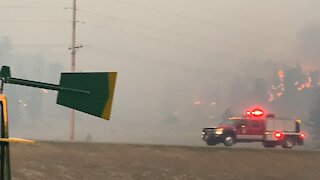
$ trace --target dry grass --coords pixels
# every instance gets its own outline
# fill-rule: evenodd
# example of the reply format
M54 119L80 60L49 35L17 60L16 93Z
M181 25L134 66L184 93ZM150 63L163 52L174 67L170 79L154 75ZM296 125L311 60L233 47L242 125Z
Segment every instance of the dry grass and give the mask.
M203 180L221 179L219 180L239 179L253 180L260 179L319 179L320 175L319 167L320 163L320 153L316 151L278 150L236 148L208 147L159 146L155 145L139 145L117 144L89 143L42 142L31 145L17 144L12 144L11 148L12 170L13 180L103 180Z

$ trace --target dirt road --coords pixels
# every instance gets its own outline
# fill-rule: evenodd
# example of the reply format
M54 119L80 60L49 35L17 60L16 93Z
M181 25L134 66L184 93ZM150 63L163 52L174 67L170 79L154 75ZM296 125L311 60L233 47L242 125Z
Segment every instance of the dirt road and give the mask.
M76 143L54 142L39 142L33 145L17 144L11 144L12 174L13 180L167 180L208 180L217 179L221 180L238 179L250 179L254 180L259 179L297 179L302 180L313 179L315 180L320 179L320 151L314 151L288 150L277 149L273 150L240 148L204 147L165 146L149 145L108 144L96 143Z

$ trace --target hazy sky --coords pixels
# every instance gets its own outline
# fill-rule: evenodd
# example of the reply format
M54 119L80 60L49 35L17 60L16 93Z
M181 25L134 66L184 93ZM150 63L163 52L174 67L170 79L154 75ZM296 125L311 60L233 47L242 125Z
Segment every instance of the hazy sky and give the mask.
M320 24L320 1L315 0L150 0L78 0L78 6L77 43L85 46L77 52L76 71L119 71L113 118L124 123L137 121L141 122L152 121L162 114L159 102L166 96L165 92L184 90L196 97L204 88L201 84L218 83L221 76L226 77L226 73L238 71L237 65L248 59L280 61L289 64L294 64L303 58L295 49L297 42L296 36L303 27L314 24ZM71 0L0 0L0 38L6 36L11 39L13 46L12 53L19 53L38 54L49 62L61 62L66 70L70 70L70 51L68 51L71 39ZM180 87L175 87L180 83ZM123 105L127 107L122 109Z
M233 61L249 57L266 58L285 60L295 55L292 51L297 33L305 25L319 22L320 14L317 10L320 3L316 0L273 0L263 1L251 0L223 1L199 0L116 0L100 1L78 0L78 20L82 23L78 23L78 42L86 47L78 51L78 70L95 69L106 70L103 65L113 68L115 59L128 59L142 62L140 56L152 62L176 62L191 64L202 58L212 57L225 55ZM9 36L12 40L16 51L24 50L31 53L41 53L53 60L63 62L68 66L69 54L67 50L70 43L71 35L71 9L65 9L72 5L72 0L0 0L0 9L1 36ZM130 60L123 60L125 64Z

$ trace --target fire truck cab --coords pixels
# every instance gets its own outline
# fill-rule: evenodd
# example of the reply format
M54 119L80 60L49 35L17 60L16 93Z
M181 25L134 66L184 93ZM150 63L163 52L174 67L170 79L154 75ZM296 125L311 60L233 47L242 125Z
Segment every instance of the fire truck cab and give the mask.
M265 115L263 111L259 109L254 109L254 110L246 112L245 116L241 117L233 117L223 121L216 127L203 128L201 136L203 141L207 142L207 145L214 145L222 143L226 146L231 146L236 143L245 142L262 142L263 146L267 148L272 148L278 145L282 146L284 148L291 148L296 145L303 145L305 135L300 129L301 120L295 119L275 118L274 114L269 114Z

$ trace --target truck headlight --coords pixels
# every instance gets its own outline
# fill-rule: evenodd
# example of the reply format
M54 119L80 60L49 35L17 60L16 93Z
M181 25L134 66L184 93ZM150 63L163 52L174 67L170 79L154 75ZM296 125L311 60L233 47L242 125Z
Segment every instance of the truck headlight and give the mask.
M223 128L218 128L217 130L216 128L215 134L219 135L223 134Z

